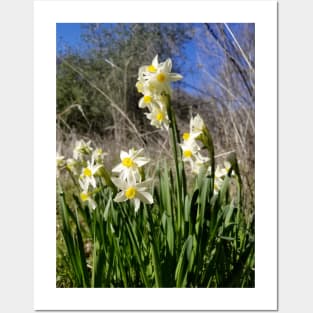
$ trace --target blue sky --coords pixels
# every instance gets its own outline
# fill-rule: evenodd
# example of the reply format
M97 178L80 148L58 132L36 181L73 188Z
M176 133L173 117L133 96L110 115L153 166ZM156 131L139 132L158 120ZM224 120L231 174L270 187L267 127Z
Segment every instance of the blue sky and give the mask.
M65 45L67 45L73 48L78 48L84 44L81 39L81 24L77 23L57 23L56 26L57 52L59 53L64 50Z
M64 45L67 45L73 48L77 48L81 47L85 44L84 43L81 39L82 28L81 27L82 24L78 23L57 23L56 25L57 49L59 53L64 47ZM241 24L229 24L232 30L235 34L239 32Z
M81 39L81 37L83 30L82 24L76 23L57 23L56 26L57 54L60 55L69 49L79 52L83 52L86 47L86 43ZM184 89L188 90L193 93L196 92L195 89L190 89L187 85L197 86L199 82L199 77L201 76L193 72L188 71L188 67L192 66L192 63L195 58L197 48L192 40L185 47L185 52L187 57L190 61L189 64L186 64L186 70L184 74L184 78L183 85ZM208 58L205 60L207 69L214 75L214 73L218 68L221 62L222 62L222 58L217 57L215 58ZM240 43L241 39L239 35L243 24L227 24L231 29L237 38ZM203 27L203 24L198 24L197 27Z

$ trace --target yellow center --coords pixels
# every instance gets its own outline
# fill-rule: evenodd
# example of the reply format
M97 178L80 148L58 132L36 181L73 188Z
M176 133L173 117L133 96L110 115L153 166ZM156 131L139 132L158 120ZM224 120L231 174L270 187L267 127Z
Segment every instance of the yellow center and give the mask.
M148 95L145 95L144 98L144 102L147 103L151 103L152 97Z
M184 157L189 158L193 156L191 155L193 155L191 150L185 150L183 153Z
M89 198L89 197L88 193L82 192L80 195L81 200L84 202L88 200Z
M133 199L135 197L136 193L136 189L133 187L129 187L125 192L125 196L129 199Z
M124 159L123 157L122 164L126 167L132 167L133 165L133 160L129 157L125 157Z
M154 73L158 70L152 65L151 65L149 66L148 67L148 71L152 73Z
M166 78L166 77L163 73L159 73L156 77L159 82L164 82Z
M188 140L190 138L190 134L188 133L184 133L183 135L183 139L186 140Z
M91 177L92 175L92 171L88 168L84 168L83 173L84 176Z
M137 82L136 85L137 91L141 93L142 91L143 93L143 84L141 82Z
M160 113L157 113L156 118L159 122L163 121L164 117L164 114L162 112L158 112Z

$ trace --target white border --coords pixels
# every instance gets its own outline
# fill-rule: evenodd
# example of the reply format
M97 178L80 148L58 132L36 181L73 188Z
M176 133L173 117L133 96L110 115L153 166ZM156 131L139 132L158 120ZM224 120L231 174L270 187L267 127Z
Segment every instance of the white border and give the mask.
M277 305L277 83L277 3L273 1L259 2L243 1L87 1L35 1L34 8L34 309L39 310L219 310L277 310ZM55 68L56 54L56 25L60 22L242 22L256 22L256 169L255 173L256 183L256 287L249 289L140 289L136 288L114 289L61 289L55 287L55 136L56 72Z

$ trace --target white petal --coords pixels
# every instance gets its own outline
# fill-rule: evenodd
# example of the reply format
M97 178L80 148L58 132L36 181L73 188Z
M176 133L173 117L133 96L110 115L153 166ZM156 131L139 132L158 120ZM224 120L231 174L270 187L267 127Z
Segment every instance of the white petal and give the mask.
M147 192L144 191L140 192L138 190L137 195L137 197L144 203L152 204L153 202L153 198L151 194Z
M140 206L140 200L136 198L134 200L135 213L136 212L139 210Z
M152 113L143 113L146 115L147 119L151 120L152 118Z
M172 67L172 63L171 59L167 59L164 63L163 67L164 71L168 72L167 73L171 72Z
M125 168L121 163L119 164L112 169L112 172L118 173L124 170Z
M119 179L123 181L123 183L124 181L126 186L126 183L127 179L128 181L129 171L127 171L126 169L120 172L120 174Z
M97 206L96 202L92 199L90 197L89 202L89 203L93 210L95 210Z
M158 55L156 55L152 61L152 65L156 68L157 68L159 64L158 61Z
M101 163L99 166L99 164L97 165L92 167L92 173L94 174L98 173L96 172L102 167Z
M135 161L138 167L140 167L146 164L151 160L145 157L139 157L135 159Z
M128 187L129 186L136 186L136 172L138 171L129 171L127 178Z
M95 189L96 187L96 181L94 177L92 177L94 176L90 177L90 183Z
M113 177L111 177L112 182L120 189L122 190L126 190L127 188L127 183L119 178Z
M138 189L142 188L146 189L149 185L150 186L153 180L154 179L150 178L142 182L137 184L136 186Z
M114 201L117 202L122 202L128 199L126 197L124 191L121 192L120 192L115 196Z
M175 73L170 73L169 76L169 80L172 81L177 81L182 79L183 77L182 75Z
M87 191L88 187L89 184L87 180L83 178L80 178L79 180L79 184L82 190Z
M142 148L138 150L132 149L130 150L129 154L132 158L133 159L137 158L137 156L138 156L145 150Z
M139 108L145 108L147 106L145 102L144 101L144 97L142 97L139 101L139 105L138 103Z
M129 154L126 152L122 150L120 153L120 159L122 160L127 157L129 157Z

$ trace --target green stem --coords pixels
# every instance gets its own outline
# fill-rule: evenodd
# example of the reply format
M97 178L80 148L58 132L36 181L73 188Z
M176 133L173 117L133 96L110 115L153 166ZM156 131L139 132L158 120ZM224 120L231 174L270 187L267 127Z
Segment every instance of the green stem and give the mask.
M96 221L95 212L93 212L93 259L92 276L91 287L94 288L95 286L95 280L96 262Z
M146 275L144 267L139 252L140 250L138 246L138 241L132 227L131 223L127 214L124 209L124 206L121 205L121 209L124 219L126 222L126 224L128 231L134 250L136 257L137 255L137 260L139 264L140 270L145 287L150 287L149 284L148 279Z
M151 210L146 208L146 205L144 205L146 212L147 210L149 224L150 232L150 240L152 248L152 260L155 272L155 277L156 287L162 287L162 282L160 268L160 262L159 258L158 251L155 244L155 238L153 230L153 220Z
M181 220L183 201L183 194L185 194L185 182L183 181L184 177L184 172L183 165L181 159L181 152L177 148L177 146L180 142L176 121L175 114L172 108L171 102L169 96L167 96L167 111L170 122L171 134L170 139L171 137L171 143L173 151L175 164L176 175L177 195L176 194L177 200L177 204L178 208L176 229L179 236L180 236L181 224ZM174 220L174 215L173 218Z

